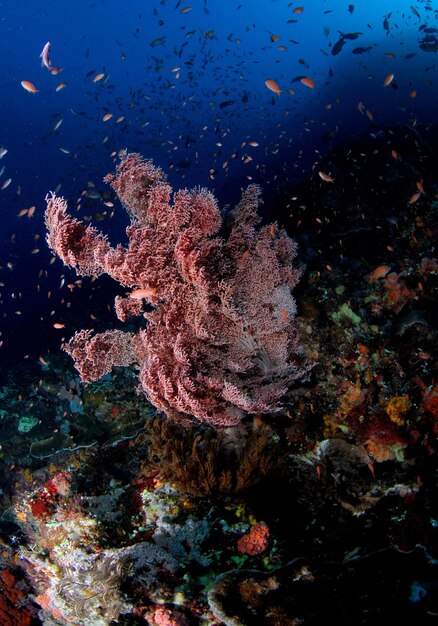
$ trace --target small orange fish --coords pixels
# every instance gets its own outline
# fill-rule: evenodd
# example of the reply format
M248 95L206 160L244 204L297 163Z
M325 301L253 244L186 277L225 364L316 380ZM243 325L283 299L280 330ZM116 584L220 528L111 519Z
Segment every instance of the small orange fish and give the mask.
M318 174L323 181L325 182L334 183L334 178L331 176L322 171L319 171Z
M142 288L144 289L139 288L141 289L136 289L134 290L128 294L130 298L137 299L141 299L156 295L156 288Z
M34 94L35 93L39 92L39 91L32 82L24 80L25 81L21 81L21 84L24 89L30 93Z
M358 111L362 114L364 113L364 108L365 108L362 102L359 102L357 106Z
M300 6L301 7L297 7L293 9L293 13L296 14L302 14L304 10L304 7Z
M374 117L372 112L368 109L367 108L365 112L366 114L366 115L370 121L374 121Z
M392 73L387 75L383 83L384 88L385 87L389 86L392 82L394 78L394 74Z
M187 13L192 10L192 7L190 6L185 6L187 7L183 7L180 11L181 14L183 14Z
M93 77L93 82L97 82L103 79L105 75L104 73L99 73Z
M280 40L280 36L276 35L271 33L270 36L271 43L272 42L276 42Z
M415 99L417 95L417 91L416 90L412 90L409 94L409 96L411 99Z
M416 202L417 202L421 195L421 192L416 192L409 198L408 203L409 204L413 204Z
M285 322L289 322L289 318L286 310L285 309L281 309L281 314Z
M267 79L265 82L266 87L270 90L277 94L279 96L281 93L281 91L278 85L275 81L271 79Z
M67 86L66 83L62 82L55 88L56 93L57 92L58 92L63 89Z
M65 325L61 323L54 323L53 326L55 329L61 329L65 328Z
M396 150L393 149L391 152L391 155L394 159L399 160L399 156Z
M301 83L311 89L314 89L316 85L314 81L310 78L306 77L304 77L300 79L300 81Z
M103 116L102 121L106 122L107 121L113 117L113 114L112 113L108 113Z
M416 186L418 190L421 194L424 194L425 192L423 186L422 181L418 181L416 184Z
M391 268L387 265L380 265L371 272L368 277L368 282L371 283L376 281L381 278L385 277L389 272Z

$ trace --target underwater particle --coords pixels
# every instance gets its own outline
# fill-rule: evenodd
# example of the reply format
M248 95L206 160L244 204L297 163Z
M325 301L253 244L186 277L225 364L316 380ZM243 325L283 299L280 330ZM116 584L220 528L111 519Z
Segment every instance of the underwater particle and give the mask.
M24 89L30 93L34 94L38 92L40 92L39 91L32 82L26 80L22 80L24 81L21 81L21 84Z
M312 78L306 77L304 77L300 79L300 81L301 83L311 89L314 89L316 85Z
M279 96L281 93L281 91L278 85L275 81L271 79L267 79L265 82L266 87L270 90L277 94Z
M18 431L22 433L26 433L33 429L39 422L38 418L26 416L24 416L19 419L18 426Z
M390 399L385 409L392 422L400 426L405 423L405 414L410 410L411 406L409 397L406 393L405 395L395 397Z
M254 556L262 553L267 547L269 539L269 528L265 523L261 522L251 526L250 531L238 539L237 546L239 553Z

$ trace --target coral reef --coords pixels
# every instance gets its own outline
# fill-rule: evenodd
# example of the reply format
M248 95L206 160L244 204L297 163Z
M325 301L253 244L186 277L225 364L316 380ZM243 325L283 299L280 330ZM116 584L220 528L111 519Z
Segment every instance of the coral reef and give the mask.
M280 411L247 414L235 425L215 429L197 419L187 425L184 413L173 421L156 411L138 389L137 363L108 372L98 381L82 384L70 358L61 352L28 359L8 375L0 389L0 502L0 618L31 626L105 625L196 626L282 626L334 622L341 625L382 626L389 623L434 626L438 612L437 564L438 560L438 390L436 306L438 289L436 160L428 160L426 147L414 158L421 137L420 130L393 129L357 143L348 142L336 157L341 165L334 186L309 180L289 191L279 206L284 224L288 203L296 203L288 228L297 238L307 270L296 287L297 315L291 326L299 325L313 373L299 382L293 375ZM101 273L94 252L124 267L128 248L110 250L108 242L60 211L62 232L80 237L75 249L68 238L65 254ZM154 319L172 307L158 298L161 286L144 282L126 285L150 299L145 312ZM200 245L228 249L230 233L239 226L232 220ZM119 318L143 311L142 301L129 296L116 302ZM142 317L130 319L124 333L136 345L145 323ZM412 163L388 157L388 147L397 140L412 157ZM143 200L134 194L131 227L141 228ZM113 360L111 332L97 340L96 351L108 349L106 368ZM265 236L269 246L279 235L253 226L254 246ZM414 203L406 203L419 179L424 179L426 192ZM164 183L155 169L147 166L155 192ZM121 177L121 200L137 183ZM96 244L91 255L82 257L81 239ZM369 156L366 178L358 167ZM223 363L231 355L225 345ZM334 171L328 162L321 171Z

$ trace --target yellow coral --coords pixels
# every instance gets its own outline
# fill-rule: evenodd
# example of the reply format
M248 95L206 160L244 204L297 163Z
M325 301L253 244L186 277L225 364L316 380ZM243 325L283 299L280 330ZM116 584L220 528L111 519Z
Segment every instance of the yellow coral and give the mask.
M405 394L401 396L395 396L389 400L385 409L392 422L398 425L403 425L405 421L404 418L405 414L410 410L411 406L409 396Z

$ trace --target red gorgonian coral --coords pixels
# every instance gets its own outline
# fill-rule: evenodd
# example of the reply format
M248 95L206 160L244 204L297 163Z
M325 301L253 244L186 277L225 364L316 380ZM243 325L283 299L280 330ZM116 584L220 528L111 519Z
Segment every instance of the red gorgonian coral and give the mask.
M115 310L120 320L143 313L148 323L137 334L113 330L98 334L85 330L76 333L64 348L73 358L83 381L97 380L114 366L138 365L141 385L151 402L169 416L182 420L196 418L214 426L235 425L247 413L279 411L291 385L307 371L300 346L295 301L291 292L300 278L302 269L296 262L296 243L274 223L259 229L260 190L256 185L250 185L233 211L224 219L212 194L205 189L181 190L173 193L162 170L135 154L125 154L113 175L106 177L130 215L132 223L127 227L128 247L112 247L106 237L95 229L68 215L66 201L52 194L47 199L46 219L48 244L67 266L75 268L78 274L96 277L105 272L132 291L124 298L116 297ZM144 313L143 302L149 303L148 311Z

